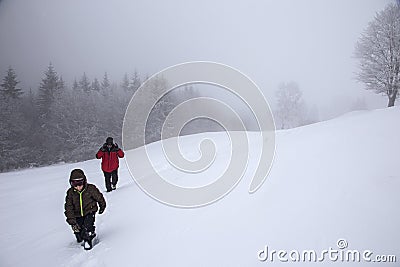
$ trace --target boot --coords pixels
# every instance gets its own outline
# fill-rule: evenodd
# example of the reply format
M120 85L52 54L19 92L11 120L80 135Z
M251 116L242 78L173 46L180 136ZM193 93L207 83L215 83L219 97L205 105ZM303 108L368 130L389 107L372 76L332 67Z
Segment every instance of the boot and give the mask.
M84 245L83 245L85 250L89 250L92 249L93 245L92 244L92 240L88 240L87 242L85 239Z
M85 240L84 244L84 248L85 250L89 250L92 249L93 245L92 244L93 239L96 237L96 233L94 232L87 232L85 235L84 242Z
M79 233L74 233L76 237L77 243L81 243L83 240L82 235L81 237L81 232L77 232Z

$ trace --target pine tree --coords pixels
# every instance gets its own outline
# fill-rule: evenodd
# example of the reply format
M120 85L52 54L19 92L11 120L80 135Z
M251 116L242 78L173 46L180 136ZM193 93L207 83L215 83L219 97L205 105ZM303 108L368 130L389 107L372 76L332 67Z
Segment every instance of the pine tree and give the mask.
M92 90L98 92L100 92L101 87L99 82L97 78L95 78L91 85Z
M103 78L103 81L101 83L101 93L103 96L107 96L109 92L110 87L111 85L106 71Z
M72 91L77 91L79 89L79 85L75 77L72 88L74 90Z
M125 73L121 84L121 88L126 92L128 92L130 89L130 84L129 80L128 75L129 74Z
M8 69L7 74L4 78L2 83L1 86L2 87L1 92L3 96L7 99L11 98L15 99L20 98L20 97L23 93L22 89L18 88L17 85L20 82L17 80L17 76L13 68L10 66Z
M87 78L85 71L84 73L80 81L79 80L79 85L82 90L86 93L90 93L91 89L90 83L88 77Z
M64 81L61 75L59 78L59 80L58 89L62 90L66 88L65 82Z
M23 115L22 110L23 105L22 104L23 98L8 98L10 99L0 101L0 118L1 116L0 125L0 144L1 148L0 159L0 171L8 169L14 169L19 167L19 163L21 158L25 156L22 152L22 146L19 145L21 141L25 140L27 128Z
M23 111L23 102L24 98L20 97L23 93L21 89L17 88L18 81L14 70L10 66L7 72L7 74L3 80L4 81L1 85L1 93L3 97L0 100L0 146L2 147L2 151L0 154L0 171L5 170L18 168L21 161L22 161L25 154L21 145L19 145L21 141L25 140L27 128L27 124L25 123Z
M141 80L137 71L135 69L135 71L132 78L131 77L130 87L130 91L132 91L132 93L136 92L136 91L141 85Z
M161 131L165 120L168 115L175 106L174 102L174 98L173 94L169 93L165 95L162 94L166 91L168 86L166 81L163 77L158 77L151 80L146 86L145 90L146 100L152 102L150 103L155 103L149 115L146 126L145 133L145 139L146 143L149 143L157 141L161 139ZM161 99L157 99L162 95L163 95Z
M54 69L53 65L50 63L46 72L45 71L45 76L42 80L39 89L39 93L37 101L38 105L39 112L41 116L45 116L49 111L49 109L51 105L55 98L55 96L57 92L60 88L60 81L57 73Z
M110 86L110 82L108 78L107 72L105 72L102 83L101 82L101 86L103 90L107 90Z

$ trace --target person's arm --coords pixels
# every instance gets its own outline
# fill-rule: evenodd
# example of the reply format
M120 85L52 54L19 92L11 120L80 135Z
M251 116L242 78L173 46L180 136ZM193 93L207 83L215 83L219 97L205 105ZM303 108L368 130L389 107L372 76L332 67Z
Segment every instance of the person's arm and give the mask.
M101 148L100 146L100 148L96 154L96 158L99 159L103 157L105 150L104 144Z
M115 147L117 151L118 152L116 152L118 157L121 158L125 157L124 156L124 152L117 146L119 145L115 143Z
M74 213L73 211L74 209L72 201L72 197L68 194L68 190L66 195L64 209L65 209L64 213L66 217L66 220L69 225L75 225L76 223L76 218L74 217Z
M104 211L106 207L106 202L103 195L99 190L97 187L94 187L93 193L93 197L95 201L99 204L99 214L102 214Z
M122 149L119 149L117 153L119 158L123 158L124 156L124 151L123 153Z

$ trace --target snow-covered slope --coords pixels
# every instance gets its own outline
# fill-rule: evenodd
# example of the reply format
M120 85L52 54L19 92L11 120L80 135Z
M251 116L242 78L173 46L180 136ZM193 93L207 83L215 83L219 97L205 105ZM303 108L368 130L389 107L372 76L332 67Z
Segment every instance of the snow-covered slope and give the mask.
M267 246L271 250L315 250L319 252L329 248L338 249L336 242L343 237L348 243L348 249L364 251L371 250L374 254L397 255L397 263L387 263L381 265L398 266L400 259L400 176L399 163L400 133L400 108L396 108L351 113L336 119L299 128L277 132L275 161L266 182L255 194L248 194L248 188L251 178L251 161L248 171L235 189L223 199L211 205L195 209L182 209L170 207L153 200L140 190L130 177L124 161L121 162L119 188L110 194L104 192L108 205L105 214L97 216L96 226L100 242L90 251L85 251L77 244L63 214L64 197L68 186L68 175L73 168L83 168L88 180L104 190L103 178L98 160L31 169L0 174L0 266L239 266L286 265L278 260L262 262L258 259L258 252ZM211 173L220 171L224 161L224 147L228 146L224 132L184 137L183 143L188 143L184 150L190 151L199 138L206 136L213 138L219 146L215 169L210 169ZM333 262L326 258L320 265L361 266L365 264ZM164 173L174 173L159 157L161 162L155 165ZM250 146L255 150L258 145L257 138L250 136ZM150 148L156 156L160 144L152 144ZM175 176L174 182L185 184L185 179ZM314 264L304 263L292 263L296 266L309 266ZM204 182L211 182L213 177L208 173Z

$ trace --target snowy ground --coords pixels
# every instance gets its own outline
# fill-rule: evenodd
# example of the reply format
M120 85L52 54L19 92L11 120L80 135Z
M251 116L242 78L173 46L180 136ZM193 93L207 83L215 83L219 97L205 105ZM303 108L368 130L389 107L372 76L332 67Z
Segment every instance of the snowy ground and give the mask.
M251 178L251 171L247 172L237 187L223 199L211 205L195 209L182 209L166 206L152 199L140 190L130 176L123 160L121 164L119 188L110 194L104 192L108 205L104 215L98 215L96 223L100 243L90 251L85 251L77 244L63 214L64 197L68 186L68 175L73 168L83 168L89 181L104 190L103 178L98 160L31 169L0 174L0 266L261 266L278 265L311 266L315 265L344 266L363 266L367 263L332 262L326 257L325 261L312 264L308 262L280 263L277 259L261 262L256 255L266 246L271 250L315 250L319 253L328 248L338 249L336 242L341 238L346 239L350 250L370 250L376 255L395 255L398 263L382 263L378 266L400 266L400 180L399 159L400 137L400 108L395 108L351 113L333 120L277 133L277 148L273 167L265 183L255 194L249 195L247 191ZM219 144L220 161L210 173L217 172L224 160L225 133L206 134ZM163 173L172 173L160 157L160 164L155 164ZM201 135L185 137L184 142L192 143L197 141ZM254 150L259 145L256 138L250 138L250 145ZM211 182L213 176L208 173L204 182ZM150 149L157 151L160 145L152 144ZM181 177L176 177L174 181L186 183ZM369 262L366 266L378 265Z

